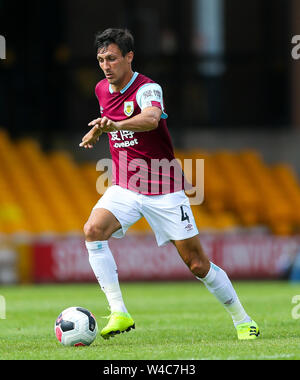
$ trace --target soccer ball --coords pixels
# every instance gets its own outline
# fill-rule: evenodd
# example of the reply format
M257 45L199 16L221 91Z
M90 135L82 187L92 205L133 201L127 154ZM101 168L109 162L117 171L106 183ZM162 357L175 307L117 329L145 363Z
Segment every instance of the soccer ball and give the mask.
M58 317L55 322L54 328L56 336L60 343L66 346L88 346L95 340L98 330L96 319L90 311L84 308L80 307L71 307L64 310Z

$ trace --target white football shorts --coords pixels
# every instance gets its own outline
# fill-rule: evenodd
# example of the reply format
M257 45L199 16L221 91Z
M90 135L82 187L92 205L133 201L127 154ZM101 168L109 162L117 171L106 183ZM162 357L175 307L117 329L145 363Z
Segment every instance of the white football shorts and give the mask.
M144 195L121 187L117 185L109 187L94 207L93 209L102 208L109 210L117 219L121 225L121 229L115 232L112 236L116 238L122 238L131 226L144 216L152 229L155 235L158 246L164 245L173 240L183 240L197 235L198 231L190 205L189 200L183 190L182 191L161 195Z

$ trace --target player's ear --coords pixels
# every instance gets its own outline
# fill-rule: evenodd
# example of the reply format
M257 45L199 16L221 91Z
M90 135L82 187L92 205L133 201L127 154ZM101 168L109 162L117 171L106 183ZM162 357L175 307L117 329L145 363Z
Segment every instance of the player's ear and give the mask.
M130 64L133 60L134 55L133 51L131 51L127 53L126 58L128 63Z

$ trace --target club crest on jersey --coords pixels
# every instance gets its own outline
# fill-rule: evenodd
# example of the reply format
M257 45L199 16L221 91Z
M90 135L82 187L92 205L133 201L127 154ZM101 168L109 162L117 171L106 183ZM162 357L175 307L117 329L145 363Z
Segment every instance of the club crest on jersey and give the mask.
M130 116L133 114L134 110L134 102L132 101L126 101L128 102L124 102L124 114L129 117Z

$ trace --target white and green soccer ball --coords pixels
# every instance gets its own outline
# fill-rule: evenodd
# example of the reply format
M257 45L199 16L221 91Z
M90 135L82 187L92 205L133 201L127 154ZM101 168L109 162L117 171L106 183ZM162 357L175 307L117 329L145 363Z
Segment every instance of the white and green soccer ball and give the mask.
M66 346L89 346L95 340L98 330L97 322L93 314L88 310L84 308L80 307L69 307L60 313L55 322L54 330L57 338L60 343Z

